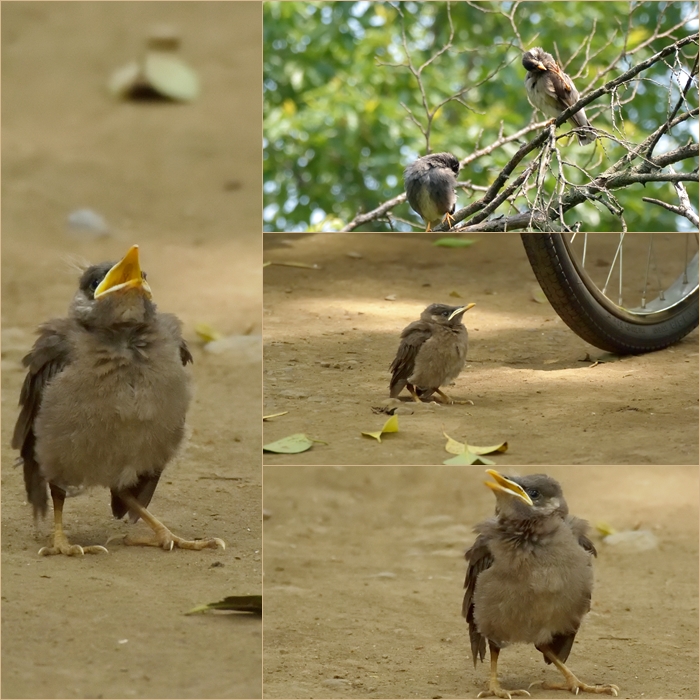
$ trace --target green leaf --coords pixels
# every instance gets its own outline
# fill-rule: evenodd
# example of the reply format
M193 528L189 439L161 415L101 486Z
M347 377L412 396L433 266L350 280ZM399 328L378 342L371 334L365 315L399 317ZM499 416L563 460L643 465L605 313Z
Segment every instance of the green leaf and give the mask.
M313 439L302 433L298 433L286 437L271 443L263 445L263 451L268 452L286 454L294 454L303 452L309 450L315 443L328 444L322 441Z
M478 239L467 239L452 237L443 237L433 242L434 247L435 246L453 248L461 248L468 247L476 243Z

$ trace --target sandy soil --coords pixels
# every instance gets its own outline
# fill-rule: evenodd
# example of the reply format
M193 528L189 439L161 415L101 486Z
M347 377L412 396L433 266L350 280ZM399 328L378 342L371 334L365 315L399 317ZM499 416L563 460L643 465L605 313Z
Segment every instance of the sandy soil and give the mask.
M264 464L440 464L446 458L444 433L473 445L491 445L508 440L509 452L494 458L500 464L698 464L698 334L696 329L679 344L658 353L620 359L588 345L565 326L548 303L535 303L532 293L537 284L518 234L485 234L471 248L455 250L431 246L435 234L264 234L266 262L317 264L320 270L272 265L265 269L264 302L264 414L289 412L264 424L265 443L299 432L325 442L298 456L266 454ZM474 401L474 405L413 404L407 396L399 417L400 432L378 443L360 432L379 430L388 416L372 412L388 399L389 366L397 350L401 330L431 302L476 304L464 317L471 338L467 366L448 393L457 399ZM644 266L644 245L626 262Z
M494 497L483 485L483 467L265 467L264 505L271 515L265 526L264 694L271 698L473 698L488 685L488 663L472 667L467 628L460 611L465 568L462 551L473 542L472 526L493 513ZM643 552L622 551L594 539L600 553L594 565L596 580L591 611L581 627L568 662L571 669L584 681L618 684L622 698L698 698L698 473L695 467L548 467L547 472L561 481L571 512L594 523L605 522L622 531L639 525L657 535L658 548ZM520 689L539 679L557 683L560 677L533 648L522 645L505 649L498 662L503 686ZM531 689L535 698L573 697L566 692Z
M2 6L3 169L2 248L2 696L8 698L261 697L261 620L227 615L183 616L191 607L233 594L261 592L260 362L232 352L213 356L198 347L193 325L205 321L224 334L261 333L260 264L261 112L250 90L261 81L261 12L259 3L29 3ZM188 418L192 435L184 455L167 469L152 502L152 510L180 536L219 536L227 542L227 551L172 552L110 544L110 555L39 558L37 549L48 541L50 521L34 526L10 440L23 373L19 360L33 343L36 324L65 313L78 277L67 261L119 259L132 243L138 243L158 307L179 315L194 354L195 399ZM202 79L202 97L191 105L115 103L106 92L105 83L112 70L139 55L149 27L164 21L183 32L183 55ZM116 522L111 516L108 491L99 489L66 501L65 524L74 541L95 544L144 526ZM100 239L66 233L67 214L83 206L97 210L108 220L113 235Z

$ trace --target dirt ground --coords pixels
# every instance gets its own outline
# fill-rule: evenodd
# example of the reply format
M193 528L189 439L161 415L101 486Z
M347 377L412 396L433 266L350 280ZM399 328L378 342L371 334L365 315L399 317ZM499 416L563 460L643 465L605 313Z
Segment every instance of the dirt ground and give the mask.
M271 698L473 698L488 685L488 662L472 667L466 623L460 614L466 565L462 553L474 541L473 526L493 513L494 497L483 485L483 467L433 466L429 467L265 467L264 505L270 516L265 525L264 695ZM548 467L547 472L560 481L572 513L595 524L604 522L621 531L636 527L653 531L659 546L647 552L629 551L604 544L596 532L593 538L599 553L594 565L596 581L591 608L577 637L567 665L586 683L617 683L622 698L698 698L698 470L692 467L577 467ZM499 659L501 682L505 688L525 688L534 681L558 682L560 676L532 646L506 647ZM535 698L572 697L564 691L544 691L536 687L530 690Z
M15 3L2 6L2 696L6 698L202 698L261 697L261 620L223 614L184 616L192 607L231 595L261 592L260 361L232 351L213 356L198 345L194 324L206 322L223 334L261 333L260 256L261 112L252 87L261 85L261 9L259 3ZM150 507L177 534L187 537L218 536L227 542L227 551L162 551L110 543L110 554L78 558L37 556L50 534L50 518L35 527L10 442L23 375L19 360L31 348L37 323L65 314L79 276L70 262L119 259L133 242L141 245L141 259L159 309L178 314L194 356L195 397L188 419L192 436L183 456L165 471ZM193 104L118 103L105 91L110 72L139 55L152 24L169 23L182 32L182 56L199 72L202 96ZM69 536L79 543L104 543L110 536L147 529L112 519L107 490L97 489L67 501L64 520ZM66 231L68 213L89 206L107 219L112 235L101 238Z
M532 296L537 285L518 234L485 234L466 250L433 247L437 234L264 234L265 262L317 264L319 269L270 265L264 270L264 413L289 412L264 423L265 444L298 432L324 442L299 455L265 454L264 464L441 464L446 458L444 433L473 445L491 445L508 440L508 452L493 458L500 464L698 464L698 330L678 344L658 353L617 358L589 345L568 329L548 303L537 303ZM380 444L360 432L379 430L388 416L372 412L388 400L389 366L397 350L401 330L429 304L437 301L454 304L477 303L464 317L471 338L467 366L448 393L457 399L474 401L474 405L415 404L407 399L400 409L414 413L399 416L399 433L386 436ZM646 247L642 245L626 263L643 266Z

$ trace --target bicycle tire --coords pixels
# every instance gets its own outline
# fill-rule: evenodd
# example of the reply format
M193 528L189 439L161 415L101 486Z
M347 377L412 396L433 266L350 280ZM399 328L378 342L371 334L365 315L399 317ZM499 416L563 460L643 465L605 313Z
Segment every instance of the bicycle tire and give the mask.
M521 238L534 273L545 295L561 319L578 335L587 342L603 350L618 354L638 354L660 350L680 340L698 326L699 312L698 289L662 314L655 314L645 317L636 316L616 306L602 294L573 258L562 234L522 233Z

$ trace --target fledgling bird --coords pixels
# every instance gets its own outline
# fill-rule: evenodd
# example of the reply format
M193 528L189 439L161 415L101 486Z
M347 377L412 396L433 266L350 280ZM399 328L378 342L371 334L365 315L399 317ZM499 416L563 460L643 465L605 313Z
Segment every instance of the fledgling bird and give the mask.
M465 306L452 306L436 303L427 307L422 313L420 319L409 324L401 333L401 341L395 358L391 366L390 397L397 398L405 386L416 402L420 402L421 398L428 398L435 392L447 403L454 402L439 388L455 380L465 366L468 344L468 333L462 322L464 313L476 304L472 303Z
M578 101L580 96L570 77L561 70L553 56L542 49L537 47L523 53L522 63L526 70L525 84L528 98L531 104L548 116L556 119L559 115ZM596 135L587 118L583 108L572 115L569 121L578 129L577 134L580 145L586 145L596 140Z
M564 676L565 683L541 685L547 689L565 689L577 695L580 691L618 696L617 685L589 685L580 681L565 665L583 617L589 611L593 582L592 559L596 554L595 547L587 536L588 523L570 515L559 483L548 475L539 474L517 477L506 477L489 468L486 473L495 481L485 483L494 493L497 499L495 516L475 526L478 537L465 556L469 563L465 583L465 593L462 612L468 624L473 661L484 660L486 641L489 646L491 667L489 689L477 695L511 699L511 695L529 695L527 690L504 690L498 681L497 664L500 650L510 644L519 643L533 644L542 653L547 664L554 664Z
M449 153L436 153L421 157L404 169L404 183L408 201L410 205L425 221L427 225L426 231L430 231L432 226L437 225L446 219L452 225L452 215L455 211L456 201L456 195L455 190L457 182L456 177L460 169L459 160L453 155Z
M67 316L41 324L37 341L22 363L29 369L20 394L20 410L11 445L20 452L27 495L36 516L47 513L47 483L54 506L53 546L41 548L40 555L80 555L107 551L104 547L71 545L63 530L62 515L67 488L101 486L110 488L112 513L119 519L128 514L133 523L142 518L153 530L153 536L126 536L125 544L194 549L226 547L221 539L186 540L174 535L147 510L162 472L183 442L186 414L191 398L190 379L185 367L193 359L181 334L181 324L175 315L157 312L145 274L140 269L138 247L134 245L120 262L95 265L84 270Z

